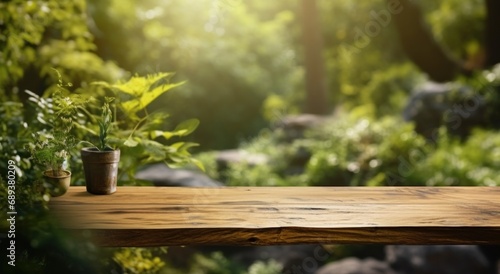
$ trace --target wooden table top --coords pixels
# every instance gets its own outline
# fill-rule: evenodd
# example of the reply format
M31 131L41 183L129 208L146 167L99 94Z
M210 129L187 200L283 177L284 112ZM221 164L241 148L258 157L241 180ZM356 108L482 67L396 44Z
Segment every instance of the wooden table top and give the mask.
M238 187L216 188L156 187L118 187L117 192L111 195L94 195L87 193L84 187L71 187L65 195L51 199L49 205L51 212L61 223L63 227L78 232L90 233L97 244L103 246L163 246L186 245L265 245L319 243L368 244L500 244L500 188L496 187Z

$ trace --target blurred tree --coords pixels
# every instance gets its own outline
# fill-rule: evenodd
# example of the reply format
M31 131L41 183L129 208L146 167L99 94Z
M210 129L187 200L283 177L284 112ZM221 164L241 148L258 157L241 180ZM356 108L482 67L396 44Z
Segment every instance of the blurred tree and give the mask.
M486 36L485 40L486 46L486 52L487 56L485 64L488 68L496 64L500 63L500 34L498 28L500 25L500 1L494 0L486 0L486 8L487 12L486 25Z
M327 82L325 74L325 67L323 55L323 42L321 30L321 26L319 22L316 0L301 0L301 7L302 39L302 44L304 49L306 92L306 105L305 112L316 114L326 114L329 108L329 103L327 99L328 90L327 86Z
M486 67L490 67L500 61L500 37L498 34L498 25L500 25L500 2L493 0L485 0L487 15L483 29L485 29L483 43L486 50L486 57L481 50L476 50L468 56L455 57L452 53L436 40L434 36L425 23L424 17L418 4L410 0L403 0L399 1L387 0L389 5L392 5L396 2L401 5L401 12L395 15L396 25L400 38L401 44L411 60L423 71L428 74L431 79L440 82L450 81L460 74L470 75L472 71ZM453 2L450 1L446 3L448 9ZM466 28L470 28L471 25L462 25ZM477 5L477 1L470 1ZM465 21L462 17L460 20Z
M459 61L455 59L437 43L428 29L426 28L421 11L417 5L409 0L403 0L400 4L400 12L395 15L396 26L398 31L403 48L410 58L418 67L429 75L433 79L437 81L448 81L454 78L461 70L465 69ZM388 0L389 3L396 2L393 0Z
M351 2L347 1L317 1L320 12L319 16L325 41L325 59L329 84L329 96L335 104L343 110L355 112L359 116L379 117L393 114L400 111L404 105L407 94L421 78L415 67L408 64L407 58L397 40L397 34L393 25L393 17L387 17L381 24L377 19L377 14L384 13L388 9L385 0Z

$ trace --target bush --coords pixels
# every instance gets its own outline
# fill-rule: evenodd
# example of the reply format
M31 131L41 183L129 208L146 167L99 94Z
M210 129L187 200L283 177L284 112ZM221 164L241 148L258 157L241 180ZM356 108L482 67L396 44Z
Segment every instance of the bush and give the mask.
M412 124L404 122L399 118L389 116L377 121L355 118L344 115L332 119L321 126L308 132L305 137L289 143L284 142L283 133L279 130L268 132L246 143L241 149L266 155L269 160L266 164L253 166L244 163L232 165L222 174L214 172L216 179L224 178L230 185L258 186L263 185L283 185L294 186L298 185L327 186L369 186L424 185L431 186L482 185L493 186L498 185L499 171L500 136L496 131L476 130L467 140L463 141L450 136L443 127L436 140L427 140L414 132ZM297 167L296 155L307 155L302 161L302 168Z

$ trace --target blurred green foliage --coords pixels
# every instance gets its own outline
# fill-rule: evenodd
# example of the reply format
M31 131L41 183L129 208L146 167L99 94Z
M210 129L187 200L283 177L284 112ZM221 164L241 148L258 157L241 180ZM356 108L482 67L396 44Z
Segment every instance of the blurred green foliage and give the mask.
M191 258L191 263L187 269L183 269L173 268L168 266L162 269L159 273L182 274L182 273L199 274L276 274L281 273L282 268L281 264L272 259L265 261L257 261L246 267L235 262L230 261L223 253L218 251L216 252L212 252L207 254L197 253Z
M404 122L399 118L391 117L375 120L364 118L357 118L354 114L340 116L332 118L321 126L309 130L304 137L294 140L290 143L284 142L282 130L268 131L239 148L245 151L265 155L268 160L265 164L251 165L245 162L230 164L226 170L218 171L215 162L216 153L206 153L201 159L209 169L211 176L224 182L229 185L260 186L282 186L286 185L307 186L393 186L401 185L414 186L498 186L500 177L499 168L500 163L499 150L500 135L494 130L477 130L465 141L447 134L445 127L441 128L435 140L427 140L414 132L413 125ZM296 170L294 159L308 155L302 169Z
M451 0L438 2L426 0L422 6L427 10L426 18L434 35L438 41L442 42L456 57L465 57L476 54L481 50L481 42L483 38L484 25L482 20L484 20L486 14L486 10L484 5L484 1L478 0L463 1L457 0Z
M129 71L147 72L176 70L178 79L189 81L180 88L186 91L167 95L156 107L169 108L174 115L173 120L178 122L189 117L198 117L201 121L200 129L192 136L201 144L201 150L233 147L250 136L255 136L264 125L261 113L269 120L269 105L277 104L289 113L294 113L301 108L304 95L301 38L297 0L275 2L265 1L248 2L233 0L195 1L117 1L109 0L104 1L90 1L89 8L94 24L92 29L96 38L97 52L106 59L114 60ZM346 110L353 110L361 116L379 117L393 114L399 110L415 85L425 80L415 67L408 62L400 47L395 29L389 17L387 24L380 24L372 14L387 10L387 2L382 0L352 3L348 1L318 1L325 42L325 60L330 90L331 103ZM481 46L482 20L485 14L482 3L478 0L468 1L448 0L439 4L429 1L421 1L427 20L437 38L459 58L479 52ZM358 45L358 31L364 32L370 22L377 22L381 29L362 47ZM281 98L285 105L278 102L276 98ZM267 97L266 106L261 105ZM353 46L357 49L345 51Z
M250 136L255 136L265 124L262 111L269 120L269 105L279 107L289 112L297 112L301 107L304 90L298 2L294 0L276 2L262 1L216 0L212 1L106 0L73 1L69 3L46 1L10 1L0 4L5 8L1 16L7 28L0 41L4 47L0 77L9 94L14 87L23 88L38 83L38 89L50 83L50 67L56 67L64 78L78 86L97 80L113 81L131 72L143 74L164 71L177 71L176 81L188 81L179 88L181 92L165 94L154 108L167 108L175 124L194 116L201 120L200 128L192 135L202 150L233 147ZM373 15L387 10L387 2L382 0L368 2L330 1L318 1L322 29L325 40L324 46L332 104L357 113L361 116L379 117L397 112L414 86L425 79L407 60L402 51L391 18L386 23L380 23ZM485 11L481 0L460 1L449 0L438 3L429 0L420 2L434 35L457 57L466 57L480 51ZM359 45L359 31L364 32L369 23L379 23L380 30L363 45ZM40 77L44 80L27 83L27 78ZM266 104L264 111L262 103L269 97Z
M63 78L69 80L78 86L87 82L99 80L113 81L123 76L123 71L111 62L107 62L95 54L96 47L93 41L93 37L87 25L86 0L66 1L41 0L33 1L12 0L0 2L0 22L3 30L0 35L0 84L0 89L8 94L22 93L24 88L28 88L38 93L47 86L57 82L57 75L53 74L52 68L56 68L62 74Z
M300 109L304 91L299 16L297 12L298 2L293 0L274 3L267 1L254 1L250 3L234 0L199 1L117 0L94 1L90 0L61 4L54 1L11 1L4 4L7 10L25 10L29 16L22 17L10 12L3 15L6 22L12 21L4 38L7 46L2 60L16 62L2 68L8 68L4 78L14 83L34 67L42 77L50 77L49 68L54 67L75 85L101 79L112 82L130 71L142 74L163 71L176 71L178 81L189 81L180 88L182 92L167 94L156 104L155 108L168 108L174 123L197 116L202 122L193 136L204 150L233 147L249 136L255 135L265 124L262 115L262 103L267 98L283 98L288 106L281 106L291 113ZM377 21L372 14L387 10L387 1L378 1L351 3L347 1L318 1L325 42L325 53L332 103L363 115L375 117L392 114L400 108L410 90L424 79L406 59L400 48L391 17L386 25L380 25L380 31L362 47L357 44L359 31L364 32L368 23ZM421 5L436 37L457 56L462 57L479 52L481 43L482 19L486 13L480 0L464 1L448 0L439 4L429 1L422 1ZM345 51L353 46L357 50Z
M124 273L139 273L150 274L157 273L165 266L165 262L163 262L159 256L167 252L167 248L120 248L113 252L113 260L120 266L120 270Z

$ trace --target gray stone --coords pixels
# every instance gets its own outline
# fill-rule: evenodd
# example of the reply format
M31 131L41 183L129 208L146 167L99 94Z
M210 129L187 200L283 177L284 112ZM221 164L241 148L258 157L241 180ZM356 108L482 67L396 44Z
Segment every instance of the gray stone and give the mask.
M303 137L305 131L309 129L317 126L322 124L327 119L326 116L322 116L310 114L302 114L298 115L293 115L285 117L274 124L274 129L283 129L285 134L285 140L289 142Z
M135 177L140 180L144 180L153 182L157 186L175 186L198 187L217 187L222 186L222 184L210 178L204 174L195 171L183 169L173 169L168 167L164 164L155 164L148 166L136 173Z
M488 273L488 262L484 256L476 246L456 245L410 246L392 245L386 247L386 251L387 261L393 269L405 274L484 274Z
M310 274L315 273L316 270L327 262L327 260L331 258L330 252L321 245L278 245L274 246L257 246L253 247L241 246L209 247L201 247L204 253L210 253L214 251L222 251L229 260L246 268L248 267L257 261L269 261L271 258L283 266L282 273L287 274L297 273L306 274Z
M473 128L478 126L483 127L487 126L487 106L484 97L479 94L469 87L451 83L442 84L438 83L428 82L421 86L417 87L411 96L407 105L404 110L403 114L404 120L415 122L415 131L428 139L435 139L435 132L441 126L446 126L449 132L463 138L467 137Z
M265 164L268 162L268 157L264 154L250 153L246 151L238 149L234 149L228 150L219 151L216 157L216 161L219 172L225 169L231 164L244 163L250 165L248 166L253 166Z
M231 260L241 262L245 265L249 265L258 260L265 261L272 259L283 265L282 273L304 273L302 274L313 273L321 266L322 266L331 255L320 245L280 245L278 246L268 246L248 248L243 252L231 256Z
M369 258L361 260L357 258L347 258L326 265L319 269L315 274L394 274L398 273L391 269L389 265L385 262L379 261L372 258Z

